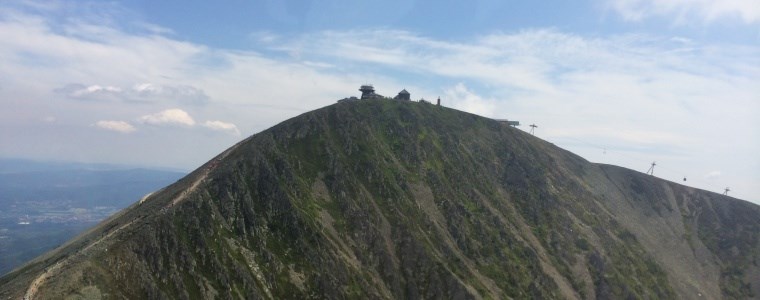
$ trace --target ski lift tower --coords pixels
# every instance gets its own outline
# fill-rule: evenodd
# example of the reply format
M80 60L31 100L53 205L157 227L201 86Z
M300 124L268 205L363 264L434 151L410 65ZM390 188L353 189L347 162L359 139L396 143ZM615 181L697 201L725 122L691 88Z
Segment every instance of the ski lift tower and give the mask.
M653 175L654 167L656 166L656 162L652 162L651 166L646 173L646 174L651 175Z

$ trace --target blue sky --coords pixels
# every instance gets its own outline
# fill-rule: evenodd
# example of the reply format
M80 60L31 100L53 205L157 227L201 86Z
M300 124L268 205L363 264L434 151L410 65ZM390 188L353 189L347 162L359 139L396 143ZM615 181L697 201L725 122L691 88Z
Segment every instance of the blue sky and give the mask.
M223 5L209 1L33 1L11 0L0 3L0 156L50 160L115 163L192 169L237 141L301 113L330 104L343 97L357 95L359 84L373 83L379 93L392 96L404 87L412 93L412 98L441 99L446 106L494 118L508 118L538 125L535 135L592 160L643 171L656 160L655 176L720 193L728 186L733 196L760 203L760 4L758 0L708 1L704 0L471 1L226 1Z

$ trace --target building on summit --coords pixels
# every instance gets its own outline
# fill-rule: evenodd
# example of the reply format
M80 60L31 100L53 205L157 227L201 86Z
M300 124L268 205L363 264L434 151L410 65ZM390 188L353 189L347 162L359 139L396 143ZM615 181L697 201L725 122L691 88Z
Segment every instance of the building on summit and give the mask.
M514 127L519 126L521 126L520 125L519 121L515 121L504 119L493 119L496 121L502 124Z
M338 100L337 102L341 103L346 102L364 100L392 100L407 101L411 101L411 95L406 89L402 89L398 94L398 95L392 98L383 96L376 93L373 85L369 84L365 84L360 86L359 91L362 92L361 96L358 98L354 96L349 97ZM418 101L421 103L432 104L431 102L426 100L423 98ZM436 105L440 106L440 97L437 98Z
M403 89L404 90L400 91L396 97L393 98L396 100L400 100L411 101L410 93L407 90Z
M360 87L359 91L363 92L362 93L360 100L377 99L381 99L384 97L380 95L375 93L374 87L370 84L365 84Z

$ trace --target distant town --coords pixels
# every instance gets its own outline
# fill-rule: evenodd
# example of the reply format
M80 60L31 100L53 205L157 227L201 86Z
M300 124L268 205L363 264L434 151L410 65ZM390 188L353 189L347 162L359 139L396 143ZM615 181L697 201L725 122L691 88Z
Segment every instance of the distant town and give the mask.
M90 222L98 222L118 211L122 207L108 206L82 207L77 207L73 201L60 201L56 199L51 200L25 201L20 201L11 205L5 210L0 211L0 223L15 223L18 225L28 225L34 223L45 223L60 224Z

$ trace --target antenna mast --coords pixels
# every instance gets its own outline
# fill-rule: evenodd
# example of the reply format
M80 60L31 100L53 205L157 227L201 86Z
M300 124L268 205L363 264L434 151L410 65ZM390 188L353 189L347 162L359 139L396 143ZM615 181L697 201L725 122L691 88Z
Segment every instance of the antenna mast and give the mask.
M534 131L536 127L537 128L538 126L534 124L532 124L528 126L531 127L530 134L534 135Z
M654 167L656 166L656 162L652 162L651 166L646 173L646 174L651 175L653 175Z

